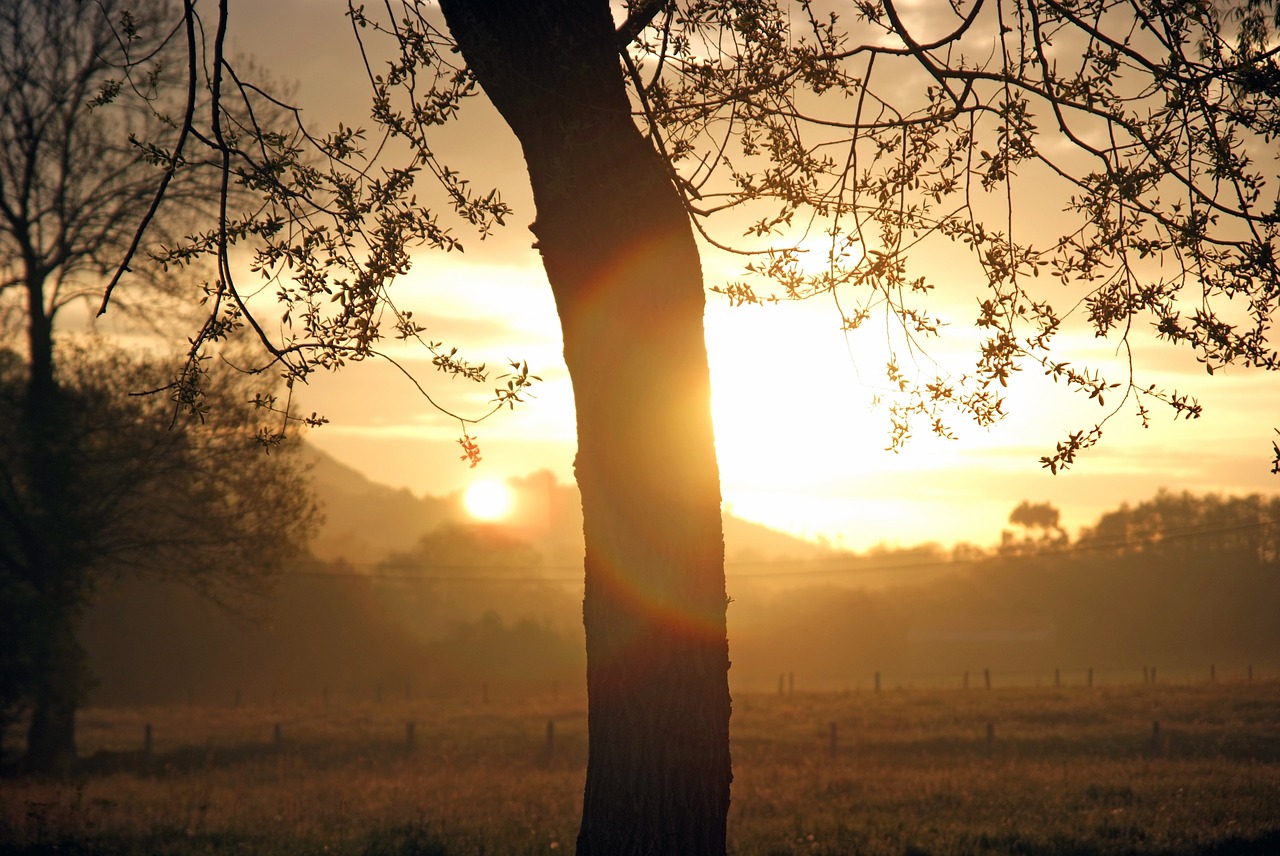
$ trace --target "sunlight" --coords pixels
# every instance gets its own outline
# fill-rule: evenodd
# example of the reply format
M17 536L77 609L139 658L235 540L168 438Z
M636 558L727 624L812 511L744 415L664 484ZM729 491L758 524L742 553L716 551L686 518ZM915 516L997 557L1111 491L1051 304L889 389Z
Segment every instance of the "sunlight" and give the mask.
M514 500L511 490L505 483L492 480L474 482L466 491L464 498L464 505L471 516L482 521L495 521L506 517L511 512Z

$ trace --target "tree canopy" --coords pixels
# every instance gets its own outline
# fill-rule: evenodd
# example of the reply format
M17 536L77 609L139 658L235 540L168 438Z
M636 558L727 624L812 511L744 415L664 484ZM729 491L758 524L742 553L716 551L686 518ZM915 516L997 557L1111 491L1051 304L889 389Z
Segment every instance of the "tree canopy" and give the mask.
M1056 473L1101 437L1103 423L1122 408L1147 421L1157 403L1188 419L1202 412L1193 392L1154 385L1132 371L1113 376L1077 360L1072 334L1105 338L1130 357L1154 338L1185 348L1212 373L1228 365L1275 369L1276 353L1267 335L1277 290L1275 141L1280 72L1275 44L1276 6L1262 1L1162 3L1128 0L939 3L908 9L893 3L634 2L616 37L636 120L664 159L703 245L745 255L742 277L710 285L735 303L831 297L840 327L888 354L883 377L895 448L921 427L949 437L957 415L990 425L1008 412L1003 391L1013 373L1031 367L1102 405L1097 423L1074 430L1042 462ZM501 193L453 170L434 136L479 94L475 74L459 61L448 29L432 7L407 2L385 18L353 5L348 11L366 54L372 129L269 128L240 120L224 140L206 139L243 184L263 193L264 208L163 253L172 262L256 238L254 269L276 281L287 333L275 339L239 299L247 284L226 268L212 295L209 337L233 319L247 319L296 373L365 358L384 336L422 337L426 329L388 290L422 248L456 252L506 223L512 214ZM236 74L215 41L206 47L215 95L255 118L272 99ZM977 350L971 367L931 361L930 341L952 335ZM477 380L485 373L439 341L429 341L439 370ZM495 392L495 404L515 404L530 378L519 363Z

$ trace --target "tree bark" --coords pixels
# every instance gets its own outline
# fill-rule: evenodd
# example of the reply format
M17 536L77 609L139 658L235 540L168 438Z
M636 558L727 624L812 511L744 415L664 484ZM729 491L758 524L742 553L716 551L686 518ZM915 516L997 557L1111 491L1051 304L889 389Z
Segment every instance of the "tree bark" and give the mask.
M515 0L445 0L441 8L470 68L522 144L538 213L532 229L556 300L576 403L578 449L574 470L582 496L586 550L584 612L587 645L590 748L578 850L579 856L642 854L723 854L730 785L728 660L720 489L710 414L710 384L703 326L705 294L693 230L662 160L632 121L607 0L526 3Z

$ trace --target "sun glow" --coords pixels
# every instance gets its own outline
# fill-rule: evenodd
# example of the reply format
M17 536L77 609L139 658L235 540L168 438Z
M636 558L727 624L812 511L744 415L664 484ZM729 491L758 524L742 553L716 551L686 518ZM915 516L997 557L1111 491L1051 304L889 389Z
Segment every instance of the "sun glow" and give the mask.
M497 481L487 480L474 483L465 491L464 504L468 513L473 517L482 521L496 521L507 517L512 509L514 501L512 493L507 484Z

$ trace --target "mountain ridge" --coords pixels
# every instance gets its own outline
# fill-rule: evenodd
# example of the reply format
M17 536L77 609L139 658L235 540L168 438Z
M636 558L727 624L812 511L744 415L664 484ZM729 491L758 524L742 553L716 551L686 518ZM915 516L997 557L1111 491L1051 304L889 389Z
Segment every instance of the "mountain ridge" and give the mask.
M307 446L306 457L313 484L325 518L312 543L312 550L320 559L375 564L390 555L411 549L420 539L442 525L475 523L463 507L461 490L443 496L421 495L372 480L358 469L313 446ZM549 470L541 470L504 480L517 496L517 510L511 521L502 524L527 541L549 561L558 563L579 562L582 556L580 503L575 485L560 483ZM727 560L741 562L819 559L837 554L832 549L727 513L723 516Z

